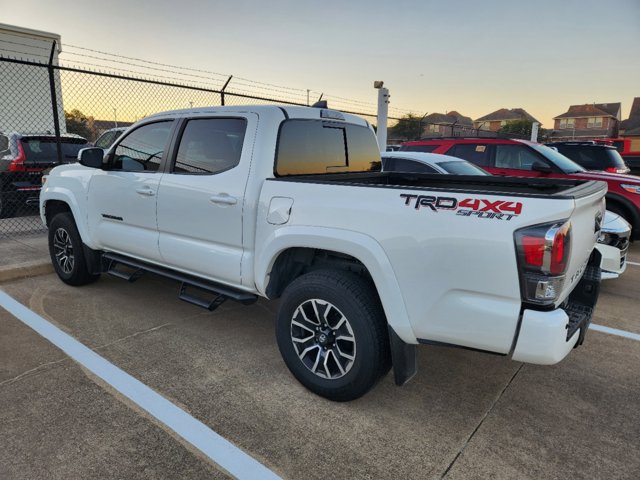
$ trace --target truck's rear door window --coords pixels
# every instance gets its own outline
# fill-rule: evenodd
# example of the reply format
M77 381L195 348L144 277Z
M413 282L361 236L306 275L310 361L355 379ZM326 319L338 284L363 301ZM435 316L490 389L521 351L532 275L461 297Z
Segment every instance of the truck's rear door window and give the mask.
M369 128L356 125L314 120L287 120L281 127L278 143L275 172L277 176L351 172L380 171L380 155L375 137Z
M173 172L189 174L213 174L228 170L239 164L246 128L246 120L238 118L208 118L189 120L182 135Z

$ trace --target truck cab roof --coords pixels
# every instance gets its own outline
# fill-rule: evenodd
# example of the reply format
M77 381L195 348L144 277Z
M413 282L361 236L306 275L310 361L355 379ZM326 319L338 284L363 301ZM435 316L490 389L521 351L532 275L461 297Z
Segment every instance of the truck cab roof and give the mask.
M350 114L327 108L323 108L283 105L253 105L249 106L222 106L200 107L161 112L147 117L144 120L180 116L205 116L209 114L232 113L254 113L260 116L264 116L277 115L286 119L325 119L329 121L342 121L362 126L369 127L369 123L360 117Z

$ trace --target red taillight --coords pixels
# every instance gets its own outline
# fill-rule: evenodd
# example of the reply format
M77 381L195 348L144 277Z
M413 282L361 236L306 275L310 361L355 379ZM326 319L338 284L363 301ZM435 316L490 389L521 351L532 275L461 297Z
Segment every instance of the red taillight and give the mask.
M519 246L526 266L535 270L539 270L543 273L549 273L555 275L564 273L567 267L568 251L568 239L570 224L566 223L563 225L547 225L526 230L519 235Z
M27 171L27 170L24 164L26 157L22 144L19 140L17 143L18 156L13 159L9 164L7 168L8 171L17 172L23 172Z
M566 271L570 248L569 240L570 230L570 223L565 223L555 234L551 251L549 271L554 275L564 274Z
M526 264L535 267L542 267L544 258L544 250L545 242L544 238L524 235L521 240L522 242L522 247Z
M532 226L515 231L515 240L520 274L522 298L527 302L545 305L552 304L560 296L571 251L571 225L569 221Z
M625 174L629 172L629 170L630 169L626 168L608 167L604 170L607 172L612 173Z

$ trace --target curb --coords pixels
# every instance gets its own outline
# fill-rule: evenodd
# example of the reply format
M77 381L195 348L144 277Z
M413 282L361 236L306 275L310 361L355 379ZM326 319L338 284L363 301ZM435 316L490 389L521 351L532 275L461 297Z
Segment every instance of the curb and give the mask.
M23 263L0 268L0 282L5 282L18 279L43 275L51 273L54 271L50 259L47 258Z

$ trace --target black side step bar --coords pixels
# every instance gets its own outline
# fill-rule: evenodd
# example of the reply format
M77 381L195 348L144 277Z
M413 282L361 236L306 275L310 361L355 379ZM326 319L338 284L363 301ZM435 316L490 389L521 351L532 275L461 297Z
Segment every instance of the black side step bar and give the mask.
M179 297L182 300L207 309L213 311L228 299L234 300L247 305L257 302L257 296L231 287L202 279L166 268L154 265L114 253L103 253L102 257L103 263L103 271L113 276L133 282L147 272L181 282ZM187 292L188 287L202 292L215 295L211 300Z

